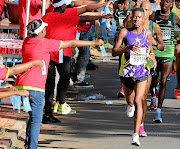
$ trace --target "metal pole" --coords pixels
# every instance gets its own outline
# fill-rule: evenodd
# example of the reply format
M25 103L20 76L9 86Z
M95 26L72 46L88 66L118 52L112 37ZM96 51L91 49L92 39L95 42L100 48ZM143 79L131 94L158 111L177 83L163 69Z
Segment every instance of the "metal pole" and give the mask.
M42 12L42 16L44 16L46 11L46 7L45 9L46 4L46 0L43 0Z
M26 26L28 25L29 19L30 3L30 0L26 0L26 16L24 30L24 38L28 37L27 36L27 30Z

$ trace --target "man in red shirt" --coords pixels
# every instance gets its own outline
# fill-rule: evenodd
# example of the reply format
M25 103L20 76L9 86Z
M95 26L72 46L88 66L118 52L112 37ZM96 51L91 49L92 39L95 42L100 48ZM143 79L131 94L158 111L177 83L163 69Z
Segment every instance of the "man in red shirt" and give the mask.
M81 14L87 11L91 11L99 8L108 4L109 3L104 3L93 5L89 5L82 7L74 8L70 8L66 9L66 0L54 0L53 3L55 8L53 12L46 14L42 19L49 24L47 28L47 31L46 38L52 39L63 40L73 40L76 38L76 34L77 30L76 26L81 22L91 21L102 18L107 18L112 17L112 15L100 16L78 16ZM70 76L70 68L71 56L72 48L65 48L67 49L63 49L63 63L58 63L61 61L59 56L59 52L55 52L51 53L51 59L49 67L47 79L46 83L45 102L45 113L43 117L43 123L53 123L53 121L51 121L51 117L53 117L51 108L53 99L55 83L55 65L57 68L58 72L60 75L60 79L57 86L57 97L56 95L57 104L55 104L55 108L54 111L60 114L69 114L76 113L76 111L71 109L69 105L65 102L67 88L69 84Z
M41 10L42 8L42 0L30 0L30 5L29 18L29 22L30 22L35 19L40 19L42 16ZM22 40L24 36L25 17L26 19L26 1L28 0L19 0L18 13L19 13L20 21L20 26L19 35ZM48 8L50 4L50 0L46 0L46 4L45 8L47 9Z

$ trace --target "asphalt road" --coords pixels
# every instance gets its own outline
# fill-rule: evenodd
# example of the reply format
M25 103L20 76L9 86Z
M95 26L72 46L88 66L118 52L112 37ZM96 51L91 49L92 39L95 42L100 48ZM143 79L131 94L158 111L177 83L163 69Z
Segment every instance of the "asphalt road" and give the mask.
M93 89L81 89L79 94L68 94L67 101L72 108L77 111L77 114L71 115L54 115L58 118L62 120L62 124L43 124L41 128L41 132L39 139L38 149L51 149L55 148L60 149L132 149L136 148L149 149L162 149L160 148L169 149L180 149L180 100L174 99L174 89L176 85L176 79L175 75L171 75L170 78L171 80L167 82L167 91L162 110L163 124L157 124L152 122L155 111L150 111L148 108L145 120L145 129L148 135L149 136L140 139L141 145L140 147L132 146L131 143L131 136L133 132L133 119L126 116L126 108L127 104L124 98L117 98L117 93L120 89L119 84L120 83L118 73L118 59L111 57L107 57L111 59L109 62L102 62L98 64L99 68L93 71L88 71L90 78L85 80L95 85ZM107 97L106 99L88 100L82 99L95 93L99 93ZM102 61L102 57L97 57L95 61ZM105 103L108 101L112 101L112 104L108 105ZM148 98L148 106L150 103L150 99Z

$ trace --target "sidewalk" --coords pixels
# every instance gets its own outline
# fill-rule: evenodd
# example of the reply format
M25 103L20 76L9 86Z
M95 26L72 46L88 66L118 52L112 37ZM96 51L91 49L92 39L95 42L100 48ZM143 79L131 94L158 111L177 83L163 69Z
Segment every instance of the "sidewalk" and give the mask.
M22 111L22 109L21 108L21 113L17 113L17 110L13 110L13 107L9 105L0 105L1 110L0 111L0 149L1 147L5 149L10 147L11 146L16 142L18 137L24 129L26 125L26 120L28 116L28 114Z

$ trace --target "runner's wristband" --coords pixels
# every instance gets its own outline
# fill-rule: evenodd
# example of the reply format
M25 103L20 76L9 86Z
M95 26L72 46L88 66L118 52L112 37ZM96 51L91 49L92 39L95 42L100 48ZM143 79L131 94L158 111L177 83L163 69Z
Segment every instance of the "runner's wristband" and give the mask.
M156 55L154 53L150 53L150 57L152 55Z

